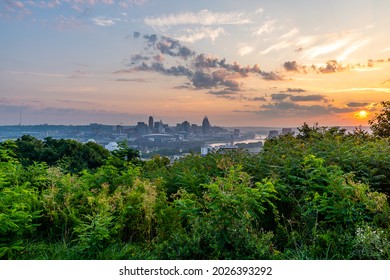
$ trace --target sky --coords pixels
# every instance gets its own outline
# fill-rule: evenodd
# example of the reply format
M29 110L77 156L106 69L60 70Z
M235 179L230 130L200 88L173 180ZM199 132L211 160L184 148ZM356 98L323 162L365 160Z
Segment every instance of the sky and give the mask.
M205 114L214 126L266 126L299 127L305 122L311 125L317 123L322 126L363 126L381 110L380 102L390 100L390 36L388 30L390 23L390 0L333 0L323 1L301 0L215 0L211 1L155 0L55 0L22 1L0 0L0 125L29 124L85 124L94 123L131 125L141 121L147 122L149 115L171 125L187 121L200 125Z

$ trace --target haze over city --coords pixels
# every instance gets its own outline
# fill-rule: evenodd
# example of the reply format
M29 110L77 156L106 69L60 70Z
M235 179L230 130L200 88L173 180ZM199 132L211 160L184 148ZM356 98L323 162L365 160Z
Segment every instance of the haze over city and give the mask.
M390 88L390 38L388 34L390 2L385 0L273 1L234 1L90 0L0 1L0 125L25 124L86 124L90 123L129 124L144 121L151 115L170 124L187 120L191 123L200 123L206 114L215 126L299 126L306 122L310 124L350 126L364 125L380 110L379 102L389 100Z

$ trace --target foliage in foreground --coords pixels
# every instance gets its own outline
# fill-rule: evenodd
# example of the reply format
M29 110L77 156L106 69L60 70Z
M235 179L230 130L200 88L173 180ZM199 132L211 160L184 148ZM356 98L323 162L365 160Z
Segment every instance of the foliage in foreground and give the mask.
M15 141L0 143L0 258L5 259L390 259L390 212L388 196L390 177L390 146L387 139L374 137L360 131L350 134L336 128L310 127L305 124L296 137L288 135L267 141L261 154L253 155L241 150L225 154L214 153L203 157L193 154L172 164L165 158L157 156L146 162L139 161L137 153L126 147L114 154L100 153L100 147L48 139L43 142L27 136ZM72 147L87 154L88 163L77 153L67 155L62 152ZM42 154L54 154L46 159Z

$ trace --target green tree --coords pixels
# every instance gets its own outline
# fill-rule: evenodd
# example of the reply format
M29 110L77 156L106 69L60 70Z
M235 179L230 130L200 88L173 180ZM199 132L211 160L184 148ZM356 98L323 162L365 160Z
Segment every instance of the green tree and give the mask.
M126 140L125 140L118 143L119 149L115 150L111 152L112 156L109 160L109 163L114 166L119 168L122 167L126 167L128 163L139 164L141 164L140 155L139 151L128 146L128 144Z
M382 111L376 115L373 119L369 120L369 123L372 131L374 135L382 137L390 137L390 101L382 101L380 104L383 106Z
M175 224L176 230L163 242L159 253L163 258L206 259L245 259L270 258L273 252L271 251L273 234L264 230L262 224L267 209L274 209L273 216L277 215L274 205L277 195L273 183L269 181L253 184L248 174L242 171L241 166L229 168L225 177L218 177L212 182L202 185L204 189L203 195L199 197L182 189L174 196L174 200L171 205L177 213L176 220L181 221L180 225Z

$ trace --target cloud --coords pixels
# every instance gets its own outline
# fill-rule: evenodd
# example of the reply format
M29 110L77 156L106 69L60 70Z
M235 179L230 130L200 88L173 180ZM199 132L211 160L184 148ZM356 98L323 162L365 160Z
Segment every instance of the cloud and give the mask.
M254 36L260 36L266 33L268 34L270 33L274 30L275 26L274 25L276 22L276 20L267 20L266 22L253 33Z
M339 61L342 61L346 59L347 59L348 56L359 49L360 48L368 44L371 40L369 39L364 39L366 40L362 40L355 42L345 49L342 54L337 57L338 62Z
M123 82L132 82L145 83L149 82L145 79L139 78L119 78L114 81Z
M284 62L283 66L286 71L291 72L307 73L311 71L312 72L327 74L331 73L335 73L345 71L351 69L351 65L345 65L340 62L336 60L330 60L325 63L325 64L320 66L312 65L309 67L305 65L300 65L295 61L290 61Z
M261 105L259 110L234 110L234 112L243 113L250 113L265 117L269 119L287 118L318 117L328 116L337 114L342 113L352 112L356 109L345 107L336 107L332 105L300 105L292 102L286 101L277 101L277 102Z
M114 4L115 1L111 0L61 0L62 3L70 5L72 9L79 12L83 12L89 8L94 6L103 4L104 5L110 5Z
M243 44L239 47L238 52L238 53L240 56L244 56L250 54L254 51L254 48L250 46Z
M106 27L112 26L116 24L116 21L119 19L111 19L104 17L95 17L91 19L94 24L99 26Z
M327 57L329 60L329 55L335 58L339 61L345 61L350 55L368 44L372 41L370 34L368 34L366 29L354 29L336 33L323 34L322 36L307 36L298 38L295 44L296 48L301 54L301 58L310 60L322 57Z
M223 88L218 91L213 91L219 93L230 94L235 93L242 90L239 83L233 79L229 79L229 77L219 71L212 72L211 74L203 71L196 71L190 78L194 87L198 89L205 88L203 89L218 88Z
M311 49L306 52L305 56L311 59L317 58L319 56L331 53L347 45L351 40L348 38L343 38L345 39L341 39L337 40L325 45L316 46L311 48Z
M350 102L346 104L348 107L357 108L368 106L371 103L365 102Z
M261 74L261 75L265 80L269 80L278 81L284 80L284 78L280 73L272 72L266 72L262 71Z
M134 5L138 6L142 6L148 3L150 1L148 0L120 0L118 4L121 8L126 9L130 7L130 6L134 6Z
M221 13L223 12L212 12L206 9L200 11L197 13L189 12L185 12L176 14L172 14L160 17L148 17L144 19L144 23L147 25L157 29L163 30L170 27L180 25L202 25L206 26L219 25L236 25L247 24L251 22L249 17L245 13L239 12Z
M380 51L380 53L387 52L389 52L390 51L390 47L388 48L386 48Z
M132 64L137 64L137 63L145 61L150 60L150 58L151 57L140 54L135 54L131 56L131 60L130 58Z
M292 37L298 33L300 31L296 28L294 28L292 29L288 32L284 34L279 38L283 39L287 39Z
M292 43L287 41L284 41L277 43L260 52L260 54L264 55L269 53L273 51L278 51L287 48L292 45Z
M280 73L262 71L257 64L250 66L243 66L236 62L232 63L228 63L225 58L221 59L215 56L203 54L199 54L187 47L183 45L177 40L163 36L161 37L154 34L150 35L141 35L138 31L132 36L136 39L142 38L145 42L146 46L144 52L131 55L129 65L131 71L152 71L167 75L184 76L189 80L196 89L215 89L232 92L243 90L242 86L236 79L245 78L251 75L263 78L265 80L282 80L283 78Z
M284 100L290 97L290 96L291 95L282 93L278 93L276 94L272 94L271 97L272 100Z
M317 69L319 72L327 74L328 73L334 73L343 71L347 69L348 67L339 62L335 60L330 60L326 62L325 66L318 67Z
M216 86L217 82L218 81L214 80L212 75L211 74L200 71L196 71L192 77L191 78L192 81L194 86L197 88L211 88Z
M295 61L286 61L288 62L284 62L283 66L286 71L292 71L301 72L303 68L302 66L298 65L299 64Z
M137 71L134 69L121 69L123 70L119 70L112 73L113 74L127 74L134 73Z
M298 92L299 93L307 91L306 90L299 88L289 88L285 91L288 92Z
M306 102L310 101L315 102L323 101L327 101L326 96L317 94L309 95L294 95L281 92L279 93L271 94L271 100L279 102L280 101L284 101L289 100L293 102ZM288 89L287 92L302 92L302 90L300 89Z
M141 36L141 33L136 31L136 32L133 33L133 38L137 39L138 38Z
M276 104L275 104L274 108L278 110L282 109L287 109L287 111L291 109L291 113L298 113L301 115L324 115L340 113L344 113L354 111L349 108L335 107L332 105L300 105L293 103L285 102L281 102Z
M262 14L264 11L264 9L262 8L258 8L255 10L255 14Z
M173 57L180 57L186 59L194 55L194 52L186 46L182 46L179 42L179 41L172 39L168 37L163 37L157 42L155 42L155 46L163 55L166 54Z
M252 98L247 98L248 101L260 101L265 102L266 100L266 98L264 97L256 97Z
M365 91L369 92L372 91L381 92L390 93L390 88L368 88L365 87L361 88L351 88L343 89L335 91L336 92L346 92L361 91Z
M215 29L208 28L194 29L187 29L186 32L188 34L184 35L175 36L176 39L182 42L190 43L194 43L200 40L207 38L211 39L213 42L221 35L225 33L224 29L221 27L219 27Z
M322 101L326 100L326 97L323 95L312 95L300 96L292 95L291 97L290 95L290 100L295 102L304 101Z
M236 97L231 95L236 95L237 93L237 92L229 90L230 89L222 89L224 90L213 91L209 91L208 93L215 96L224 98L232 100L237 98Z

